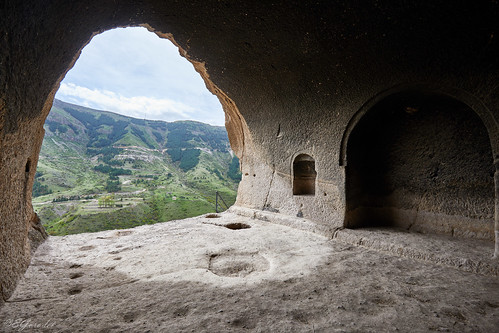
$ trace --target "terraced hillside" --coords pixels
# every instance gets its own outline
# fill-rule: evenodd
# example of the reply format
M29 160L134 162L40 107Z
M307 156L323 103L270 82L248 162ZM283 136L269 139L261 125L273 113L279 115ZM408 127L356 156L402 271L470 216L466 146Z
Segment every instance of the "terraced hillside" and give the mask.
M136 119L109 112L95 110L55 100L51 111L45 123L45 133L33 191L33 205L49 233L56 235L129 227L195 216L215 210L215 194L217 190L229 205L234 202L240 176L238 159L231 152L225 128L192 121L167 122Z

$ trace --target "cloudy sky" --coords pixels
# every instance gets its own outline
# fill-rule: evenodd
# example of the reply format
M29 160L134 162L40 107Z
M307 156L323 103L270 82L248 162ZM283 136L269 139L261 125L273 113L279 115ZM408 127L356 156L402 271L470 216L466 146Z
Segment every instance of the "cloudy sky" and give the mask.
M176 47L169 41L158 37L144 28L121 28L108 31L94 37L82 52L74 67L67 73L56 95L56 99L101 110L110 111L142 119L171 121L178 120L195 120L215 125L224 125L224 114L217 98L209 92L200 76L189 62L180 56Z

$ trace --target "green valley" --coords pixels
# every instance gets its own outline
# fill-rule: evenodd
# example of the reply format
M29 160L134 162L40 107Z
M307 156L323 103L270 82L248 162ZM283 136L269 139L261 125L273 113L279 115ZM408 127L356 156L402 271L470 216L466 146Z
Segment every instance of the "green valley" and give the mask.
M45 136L40 154L33 190L33 206L49 234L61 235L130 227L190 217L215 211L215 192L219 192L229 206L234 202L240 177L238 159L231 152L225 128L192 121L168 122L137 119L109 112L95 110L55 100L51 111L45 122Z

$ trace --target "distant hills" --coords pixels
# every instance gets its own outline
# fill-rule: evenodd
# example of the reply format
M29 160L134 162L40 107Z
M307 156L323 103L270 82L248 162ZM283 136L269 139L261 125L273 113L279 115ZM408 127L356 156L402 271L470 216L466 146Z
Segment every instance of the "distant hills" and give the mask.
M44 127L46 131L40 155L33 192L33 205L50 234L63 234L129 227L146 223L152 223L188 217L214 211L215 192L219 191L228 203L234 203L238 183L240 179L239 162L232 153L225 128L192 121L165 122L132 118L110 112L95 110L55 100ZM105 196L108 204L102 206Z

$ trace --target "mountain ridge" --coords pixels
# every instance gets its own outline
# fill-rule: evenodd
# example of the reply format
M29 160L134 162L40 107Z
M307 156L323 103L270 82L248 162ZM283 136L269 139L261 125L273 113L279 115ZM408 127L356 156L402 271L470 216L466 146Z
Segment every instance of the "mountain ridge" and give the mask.
M45 135L40 155L33 193L33 204L48 231L57 234L105 230L87 226L83 228L73 228L78 221L88 220L90 215L99 215L101 220L111 219L111 215L122 214L127 208L130 214L140 213L133 225L160 222L164 220L189 217L216 210L213 204L216 191L220 192L230 203L234 202L238 182L240 178L239 163L230 148L226 131L223 126L215 126L195 121L182 121L168 122L157 120L142 120L107 111L96 110L54 99L54 103L45 123ZM106 212L109 217L103 216L103 211L97 201L104 196L113 196L115 205ZM129 224L109 222L105 224L104 228L129 227ZM188 201L196 201L197 209L191 208ZM182 206L181 212L174 213L176 204ZM115 204L118 200L126 200L124 204Z

